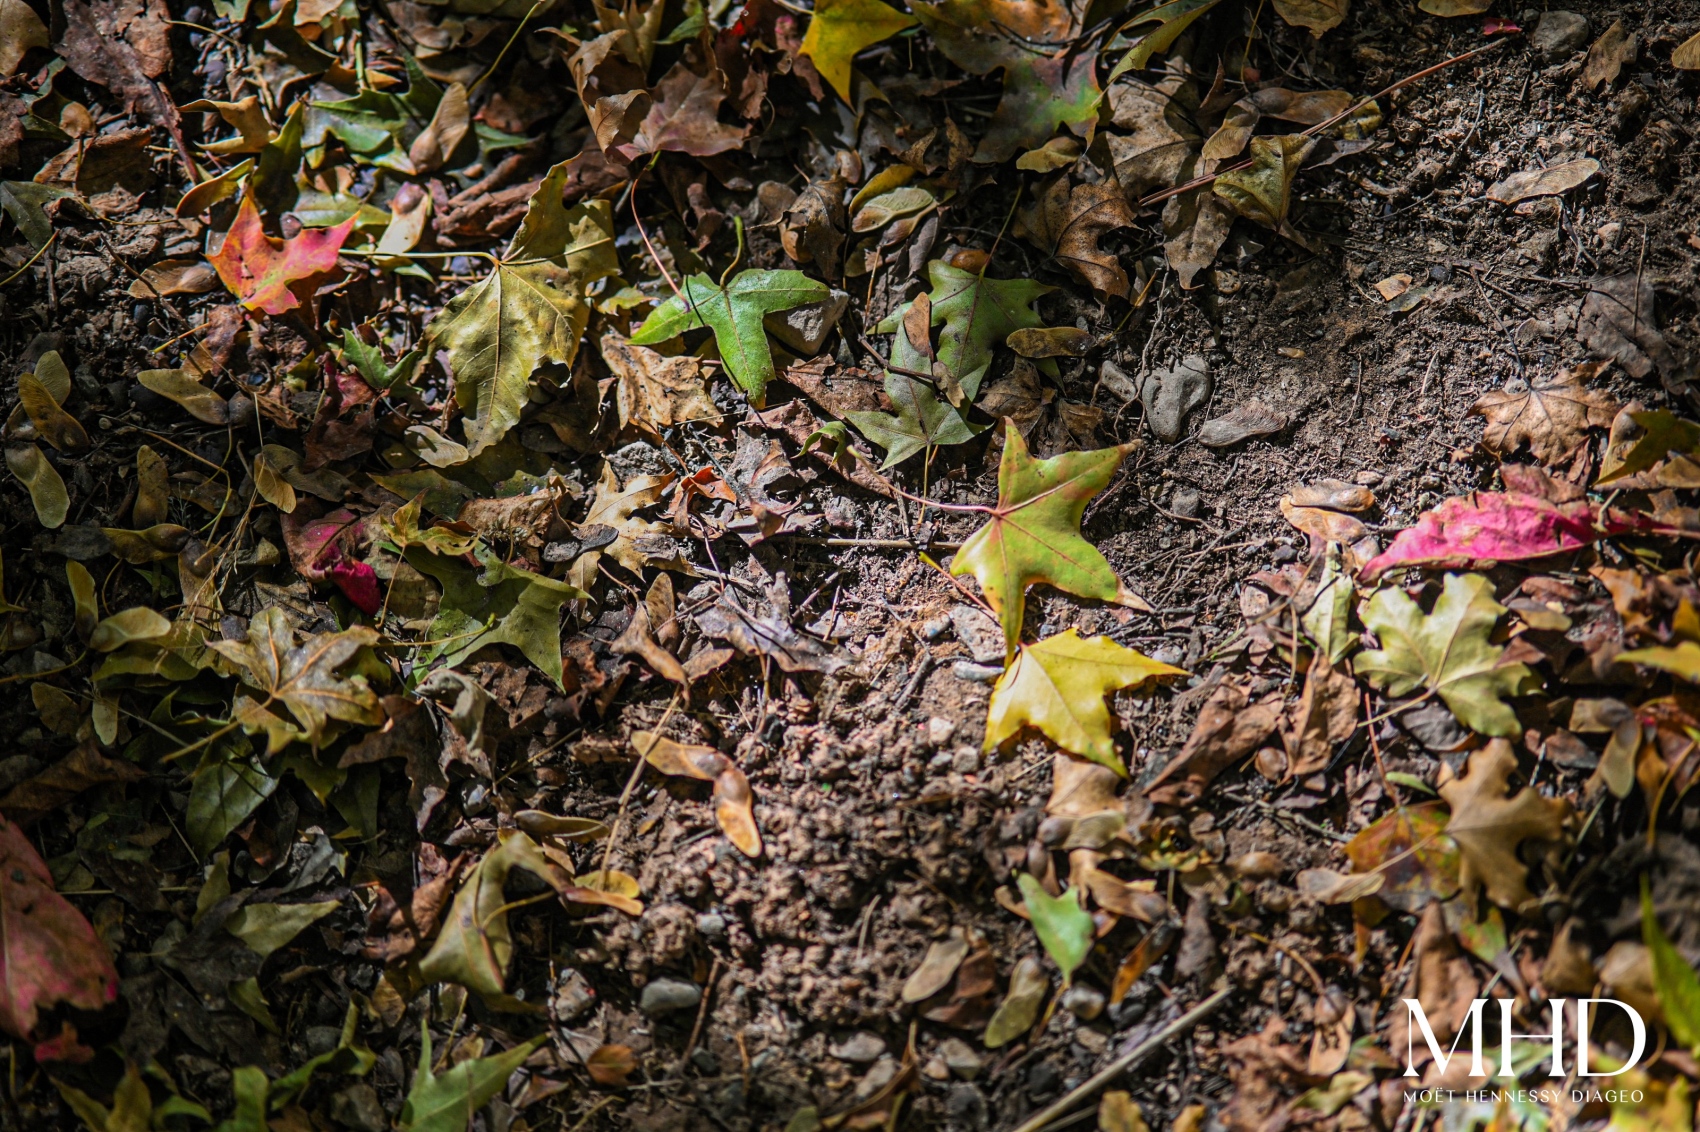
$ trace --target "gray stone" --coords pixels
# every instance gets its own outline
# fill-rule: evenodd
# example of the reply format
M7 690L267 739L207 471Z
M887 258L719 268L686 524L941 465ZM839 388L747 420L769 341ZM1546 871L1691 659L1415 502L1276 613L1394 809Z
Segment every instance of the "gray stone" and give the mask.
M887 1052L887 1045L884 1039L868 1031L857 1031L848 1035L829 1047L829 1053L835 1058L857 1064L868 1064L879 1060Z
M926 742L930 747L937 748L944 746L954 734L956 729L956 721L940 716L934 716L929 719L926 725Z
M816 355L847 307L850 295L834 288L825 299L786 311L767 315L764 320L765 329L784 345L803 358Z
M697 929L704 936L711 939L719 939L725 935L727 928L725 918L716 912L703 913L697 917Z
M654 1017L681 1010L692 1009L698 1006L702 997L702 989L690 981L671 978L658 978L647 984L642 991L639 1007L644 1014Z
M574 1022L595 1007L597 997L594 990L581 972L575 969L568 969L558 978L552 1005L556 1020L564 1024Z
M1591 28L1588 19L1579 13L1565 10L1552 10L1543 13L1530 38L1530 45L1549 61L1556 62L1567 57L1588 43Z
M1139 387L1130 376L1113 361L1107 360L1100 365L1099 376L1100 384L1112 394L1124 402L1131 402L1139 397Z
M887 1055L876 1061L857 1085L854 1094L855 1100L862 1100L872 1096L887 1085L896 1077L900 1067L895 1059Z
M1097 1018L1104 1010L1106 999L1102 992L1083 984L1074 984L1063 994L1060 1005L1082 1021L1090 1021Z
M1162 442L1172 444L1181 439L1187 415L1207 402L1213 390L1213 382L1207 361L1202 355L1190 355L1171 368L1155 370L1144 378L1141 389L1141 396L1153 434Z
M1178 515L1188 518L1198 518L1202 503L1201 494L1196 488L1183 486L1177 487L1170 499L1168 510Z
M964 1080L971 1080L977 1076L983 1065L983 1059L963 1040L952 1037L942 1042L938 1048L938 1055L952 1074Z
M992 684L1001 676L1003 670L1001 666L975 663L967 661L956 661L952 667L952 674L958 679L969 682Z
M1001 663L1004 659L1005 649L1002 630L994 619L983 611L967 604L958 604L950 610L949 616L957 639L968 648L972 660L979 664Z
M979 769L980 761L980 752L971 746L965 745L957 748L951 762L951 769L957 773L964 774L974 773Z

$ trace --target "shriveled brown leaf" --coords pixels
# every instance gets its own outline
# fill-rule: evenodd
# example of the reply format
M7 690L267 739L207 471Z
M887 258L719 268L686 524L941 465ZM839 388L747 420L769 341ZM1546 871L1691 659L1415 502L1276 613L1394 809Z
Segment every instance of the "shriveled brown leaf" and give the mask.
M108 757L94 740L90 740L80 745L59 761L11 788L0 800L0 813L20 825L27 826L56 811L85 790L108 783L140 781L148 776L145 770L133 763Z
M651 765L664 774L709 781L714 784L714 804L717 821L734 845L748 857L757 858L762 852L762 840L753 815L753 798L746 776L725 755L711 747L682 743L645 731L635 731L631 738L633 749Z
M966 933L960 928L953 928L945 939L932 942L919 965L905 982L901 992L902 1002L917 1003L929 998L945 989L955 977L970 949Z
M1146 794L1151 800L1166 804L1190 803L1200 797L1206 785L1222 771L1254 752L1276 728L1282 715L1281 698L1277 693L1253 703L1242 685L1226 681L1213 692L1201 708L1191 733L1180 751L1151 782Z
M1634 61L1638 53L1638 38L1628 33L1621 19L1616 21L1592 43L1585 59L1582 71L1577 80L1578 86L1591 93L1597 93L1615 83L1624 66Z
M1063 175L1044 188L1035 204L1021 213L1022 224L1034 243L1102 297L1127 298L1130 278L1114 256L1100 247L1100 239L1115 229L1131 227L1136 223L1133 211L1117 185L1112 182L1070 185L1069 179Z
M1287 773L1290 777L1301 778L1324 770L1332 760L1336 748L1353 734L1358 719L1359 697L1356 683L1347 666L1329 666L1326 654L1318 651L1307 674L1305 687L1300 699L1283 721L1282 736L1289 760Z
M676 641L679 635L675 611L674 591L670 576L663 571L656 578L642 602L637 603L631 621L610 647L614 652L641 658L655 673L680 686L684 704L690 704L690 678L676 656L664 646L658 638L669 637Z
M823 181L811 182L784 211L780 225L780 240L786 254L799 263L815 263L826 280L836 280L841 276L843 247L849 224L847 210L844 202L845 182L836 175Z
M647 347L635 346L611 331L604 334L600 342L601 355L616 379L616 403L621 425L633 427L653 441L660 441L662 432L688 422L712 424L722 415L706 391L702 361L692 356L666 357Z
M1296 506L1287 496L1280 501L1281 514L1297 529L1327 542L1351 544L1364 537L1368 532L1362 522L1347 514L1318 507Z
M1483 889L1494 903L1517 911L1533 899L1526 882L1528 869L1517 853L1523 841L1562 842L1572 810L1567 800L1545 798L1529 786L1513 792L1508 781L1519 765L1510 741L1496 738L1471 755L1463 776L1438 788L1452 810L1445 832L1457 842L1462 855L1460 876L1467 897Z
M1501 204L1514 204L1530 198L1562 195L1582 185L1600 171L1600 163L1592 158L1582 158L1563 163L1516 173L1492 185L1487 193L1489 199Z
M1550 466L1564 462L1585 442L1589 427L1609 428L1620 406L1606 390L1587 387L1584 382L1594 379L1605 366L1595 361L1564 370L1548 380L1529 384L1517 391L1498 390L1482 395L1470 410L1486 419L1482 445L1495 455L1507 456L1527 441L1531 454L1542 464Z

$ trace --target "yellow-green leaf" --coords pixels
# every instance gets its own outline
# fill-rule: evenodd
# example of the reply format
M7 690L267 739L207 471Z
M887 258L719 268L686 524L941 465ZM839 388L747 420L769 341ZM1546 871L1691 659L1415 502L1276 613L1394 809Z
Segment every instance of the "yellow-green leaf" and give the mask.
M1036 1020L1050 985L1041 963L1029 955L1018 962L1012 974L1009 991L988 1023L982 1042L989 1049L995 1049L1019 1037L1030 1029Z
M1025 590L1039 581L1079 596L1144 608L1150 608L1123 585L1101 553L1079 535L1080 525L1087 502L1108 484L1124 458L1137 443L1084 452L1069 452L1050 459L1034 460L1013 421L1007 424L1006 441L999 474L999 499L985 526L973 534L952 560L952 575L974 575L1000 620L1006 640L1006 656L1014 656L1025 612Z
M816 6L799 52L809 57L822 77L848 102L854 102L851 93L852 60L857 53L917 24L915 18L876 0L821 0Z
M92 631L88 642L91 649L101 652L110 652L132 642L155 640L170 633L172 626L171 622L153 609L138 605L116 613L99 622Z
M1017 876L1017 882L1034 929L1046 951L1062 970L1065 986L1071 982L1073 973L1089 956L1094 940L1094 919L1082 905L1078 890L1072 886L1059 897L1051 897L1036 878L1024 872Z
M1292 182L1305 157L1315 143L1314 139L1299 135L1253 137L1250 144L1251 165L1247 168L1223 172L1214 182L1214 192L1241 216L1277 230L1285 226L1290 205Z
M1644 941L1651 954L1659 1002L1672 1035L1688 1051L1700 1050L1700 975L1676 949L1658 922L1647 878L1643 876L1641 884L1641 910Z
M1126 774L1111 737L1111 721L1105 698L1108 693L1123 688L1144 685L1161 678L1187 675L1185 670L1153 660L1104 637L1083 638L1074 628L1032 644L1023 644L993 690L988 717L985 750L992 750L1026 726L1039 729L1061 748Z
M48 529L56 529L64 523L69 507L69 495L63 480L37 445L25 444L6 444L4 452L6 464L11 473L24 484L29 493L39 522Z

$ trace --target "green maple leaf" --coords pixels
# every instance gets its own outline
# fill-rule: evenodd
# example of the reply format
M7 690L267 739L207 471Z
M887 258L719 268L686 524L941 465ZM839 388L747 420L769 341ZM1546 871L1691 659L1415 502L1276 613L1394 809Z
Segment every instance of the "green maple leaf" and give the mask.
M965 405L974 401L993 359L993 350L1017 330L1040 327L1044 323L1031 304L1055 289L1028 279L996 279L960 269L941 261L931 261L929 269L932 326L941 327L937 352L938 360L963 392ZM898 343L907 348L906 335L900 333L903 309L878 324L877 333L897 335ZM1039 368L1055 377L1055 363L1047 359ZM893 362L901 365L898 346L894 344ZM905 365L929 373L924 358L919 366Z
M810 58L821 75L848 102L854 103L851 93L852 62L855 54L917 24L916 19L877 0L822 0L815 6L800 52Z
M405 385L413 376L424 356L423 351L416 347L402 356L393 364L386 362L383 343L368 344L352 329L345 329L340 350L344 363L353 366L374 389L385 390L398 381Z
M1384 589L1375 594L1367 606L1363 623L1378 636L1383 648L1364 652L1353 662L1356 673L1391 697L1402 697L1422 687L1439 696L1462 724L1484 735L1515 736L1522 732L1515 714L1502 698L1538 689L1539 679L1522 663L1500 664L1504 648L1491 642L1491 634L1506 609L1494 600L1492 583L1485 576L1448 574L1431 614L1425 615L1413 599L1397 589Z
M588 597L574 586L506 565L488 551L480 550L483 573L457 559L441 557L414 546L406 551L406 558L414 568L435 578L443 588L439 613L429 631L446 663L452 666L482 647L497 644L513 645L558 686L562 684L562 651L560 641L560 609L565 602Z
M1096 51L1074 47L1082 32L1072 6L1063 3L1037 4L1019 0L941 0L936 4L917 2L911 8L948 58L974 75L1003 70L1004 93L972 160L995 164L1046 142L1060 125L1083 137L1089 136L1102 92L1096 79Z
M357 161L411 175L417 172L407 154L408 144L431 120L443 91L426 75L411 55L403 54L409 81L407 89L399 94L363 88L354 98L325 102L308 102L302 138L303 147L311 149L323 146L327 134L337 137Z
M422 1022L423 1041L419 1066L401 1113L398 1127L405 1132L465 1132L476 1113L506 1086L510 1077L549 1037L545 1033L495 1056L463 1060L441 1074L433 1072L432 1045L427 1022Z
M1089 955L1094 942L1094 919L1082 905L1077 890L1072 886L1059 897L1051 897L1036 878L1024 872L1017 875L1018 886L1035 931L1046 951L1062 970L1065 985L1071 982L1073 973Z
M264 694L264 701L254 701L251 711L268 715L270 706L284 705L300 724L302 737L316 746L329 719L372 726L384 722L377 697L361 676L342 677L336 671L353 659L360 648L376 643L379 634L362 625L340 632L308 636L299 646L282 610L272 605L250 621L247 641L212 641L207 644L244 671L245 681Z
M950 572L957 576L973 574L1000 620L1006 639L1006 656L1014 655L1024 617L1026 588L1041 581L1078 596L1150 608L1124 587L1103 555L1078 533L1087 502L1107 485L1133 444L1084 452L1069 452L1050 459L1034 460L1018 430L1009 422L999 476L999 498L985 526L974 533L953 558Z
M1187 675L1185 670L1155 661L1104 637L1082 639L1075 628L1022 647L998 681L991 696L984 747L988 752L1029 725L1040 730L1061 748L1111 768L1124 777L1127 772L1114 747L1105 695L1119 689L1143 685L1161 678Z
M830 289L796 270L746 270L735 276L728 287L722 287L704 274L693 275L684 281L682 299L677 294L656 308L628 341L637 345L655 345L702 326L711 329L727 371L757 409L765 406L765 388L774 376L773 360L763 321L765 316L826 299Z
M869 440L887 451L883 468L891 468L926 448L966 443L987 426L970 423L961 412L941 398L935 386L909 374L887 370L884 389L896 412L890 414L866 410L844 414ZM913 304L906 304L894 317L898 323L891 351L892 365L921 373L930 372L932 360L915 348L901 328L901 320Z
M463 422L470 455L476 457L515 426L529 398L528 384L536 368L547 362L571 365L588 321L589 309L583 293L590 284L619 270L614 253L611 206L605 201L594 201L567 209L560 204L565 164L554 166L535 192L507 257L484 279L452 299L426 329L426 352L447 351L458 403L470 416Z

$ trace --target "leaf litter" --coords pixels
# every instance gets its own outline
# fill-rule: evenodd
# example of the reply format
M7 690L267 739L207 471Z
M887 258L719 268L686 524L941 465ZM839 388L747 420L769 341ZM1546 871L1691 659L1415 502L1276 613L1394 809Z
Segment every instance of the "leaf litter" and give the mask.
M63 13L0 1L0 191L11 512L0 628L17 752L0 762L8 866L5 1028L41 1070L7 1088L6 1123L95 1127L1013 1127L1053 1101L1108 1128L1407 1127L1419 1117L1399 1088L1403 993L1446 1030L1491 979L1534 1033L1553 994L1607 990L1639 1005L1672 1050L1626 1074L1639 1100L1502 1110L1531 1127L1691 1128L1698 928L1690 915L1700 590L1690 571L1700 444L1675 293L1682 242L1626 239L1627 207L1660 227L1685 136L1662 91L1693 51L1653 29L1547 12L1535 39L1571 44L1575 62L1526 73L1484 5L1189 1L1086 10L982 0L523 7L68 3ZM1091 1074L1157 1033L1149 1073L1093 1097ZM1455 1128L1514 1118L1453 1100L1436 1119ZM1619 1056L1621 1034L1596 1021L1600 1057ZM1413 234L1438 219L1459 251Z

